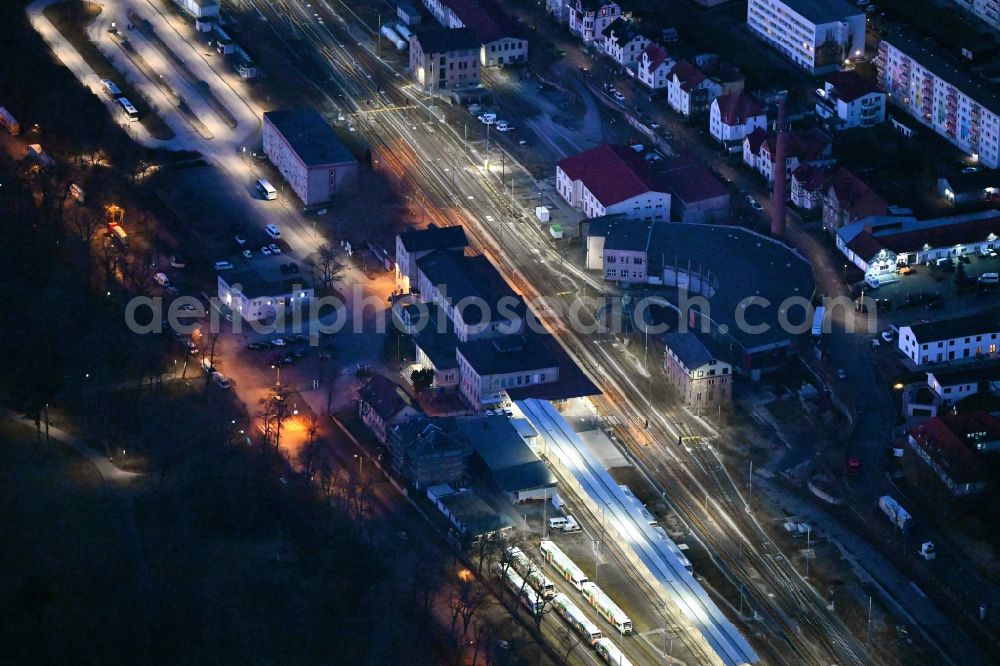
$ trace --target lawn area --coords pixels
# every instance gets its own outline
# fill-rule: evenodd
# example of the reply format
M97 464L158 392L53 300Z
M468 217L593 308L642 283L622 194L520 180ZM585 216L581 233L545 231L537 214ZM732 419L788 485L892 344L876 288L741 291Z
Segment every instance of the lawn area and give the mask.
M86 27L98 17L103 10L100 5L82 0L72 0L51 5L44 10L45 15L101 79L113 80L119 87L124 95L138 109L141 119L141 123L155 139L169 140L176 135L144 98L115 67L109 59L91 42L86 33Z

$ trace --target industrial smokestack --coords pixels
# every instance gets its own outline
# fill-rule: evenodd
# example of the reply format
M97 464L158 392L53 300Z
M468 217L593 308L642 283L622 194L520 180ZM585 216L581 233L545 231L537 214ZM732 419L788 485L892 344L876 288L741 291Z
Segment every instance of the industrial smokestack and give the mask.
M772 192L772 203L771 232L772 236L779 237L784 236L785 230L786 202L786 151L787 135L785 113L785 100L783 96L778 103L778 117L776 129L777 133L776 140L774 171L774 184Z

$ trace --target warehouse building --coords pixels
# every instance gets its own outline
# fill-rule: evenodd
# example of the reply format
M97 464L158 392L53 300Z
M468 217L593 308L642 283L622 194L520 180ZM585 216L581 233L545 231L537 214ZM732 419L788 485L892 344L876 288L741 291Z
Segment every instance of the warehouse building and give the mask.
M263 118L263 148L266 155L306 206L313 206L329 202L333 195L355 180L358 172L358 162L317 111L311 109L301 108L265 112Z

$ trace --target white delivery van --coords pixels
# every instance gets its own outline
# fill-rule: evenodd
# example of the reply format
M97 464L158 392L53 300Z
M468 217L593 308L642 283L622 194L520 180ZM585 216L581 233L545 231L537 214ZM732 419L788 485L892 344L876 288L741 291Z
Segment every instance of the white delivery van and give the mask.
M281 235L280 228L273 224L268 224L265 228L265 233L271 238L276 240L280 239Z
M273 186L265 179L258 179L256 184L258 190L266 200L273 200L277 198L277 192Z
M549 528L553 530L562 530L568 522L565 517L555 517L549 519Z
M1000 281L1000 275L996 272L989 272L983 274L979 276L978 280L979 284L997 285Z

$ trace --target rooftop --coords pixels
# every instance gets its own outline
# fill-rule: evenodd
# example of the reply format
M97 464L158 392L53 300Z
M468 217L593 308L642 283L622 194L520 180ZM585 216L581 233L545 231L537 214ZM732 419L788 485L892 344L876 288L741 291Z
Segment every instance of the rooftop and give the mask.
M501 374L534 372L558 367L558 360L539 342L544 334L530 334L525 336L515 335L506 335L492 338L472 340L458 343L458 351L480 377ZM556 379L553 375L548 381Z
M370 405L375 412L385 421L389 421L407 407L411 407L418 411L420 407L415 407L408 395L402 387L386 377L377 373L372 375L359 391L359 399Z
M839 21L846 17L865 14L862 10L845 0L777 0L790 9L814 24L819 24Z
M625 251L644 251L648 246L651 227L646 223L638 223L621 215L608 215L589 220L588 235L605 237L605 247Z
M335 164L354 163L356 159L318 112L310 108L268 111L264 113L264 120L272 124L285 139L302 162L309 167Z
M607 38L614 38L621 46L628 43L637 37L644 35L636 22L624 18L618 17L602 31L602 35Z
M833 172L829 180L829 188L834 191L838 204L842 210L849 210L855 219L879 215L885 215L888 211L888 204L880 195L846 168L840 167Z
M670 192L684 203L689 204L728 195L728 190L714 173L696 158L689 156L677 156L661 161L656 171L666 183Z
M497 513L486 502L470 491L465 491L442 496L437 499L461 523L465 533L475 537L488 534L511 527L511 521L503 514Z
M799 183L801 187L807 191L816 191L824 188L827 182L827 177L826 173L822 168L807 164L802 164L795 169L792 174L792 178Z
M978 366L964 368L935 370L927 372L928 378L932 377L942 386L952 386L962 384L978 383L984 381L1000 381L1000 365L985 366Z
M922 66L995 114L1000 115L1000 93L996 85L984 80L980 80L964 63L944 52L931 42L917 40L902 32L895 32L884 37L883 41L899 50Z
M950 415L931 418L910 429L908 433L947 473L950 478L958 483L968 483L982 480L983 474L980 458L976 449L976 444L981 441L996 440L1000 437L1000 421L987 414L974 414L955 416Z
M679 332L674 331L665 333L662 337L666 347L675 354L686 369L693 370L710 362L714 357L708 349L697 337L693 332Z
M1000 172L994 170L983 169L974 173L958 173L944 178L953 193L957 194L992 189L1000 191Z
M487 466L498 486L506 492L512 493L556 484L556 478L541 459L535 454L518 433L517 427L503 414L491 416L478 415L456 419L461 434Z
M718 105L722 122L727 125L733 125L745 123L747 119L765 114L765 108L763 103L751 94L743 91L721 95L713 102Z
M664 184L653 174L648 165L636 152L629 147L606 144L559 161L557 166L564 171L570 179L582 181L583 185L606 207L621 202L650 191L665 192Z
M647 253L648 275L662 275L667 268L679 267L694 274L701 274L704 283L708 285L709 316L716 325L724 325L728 331L725 335L748 351L787 344L792 336L784 331L779 320L783 300L793 296L810 299L815 289L810 264L792 249L774 240L740 227L685 223L653 223L634 221L632 223L650 231ZM767 299L771 304L766 307L748 305L746 299L754 297ZM795 308L782 313L794 324L803 318ZM742 330L757 324L765 324L768 329L755 334ZM605 248L613 247L613 239L605 239ZM746 321L741 325L738 317Z
M453 424L450 419L433 419L422 415L417 417L410 418L396 425L391 429L394 435L406 450L406 458L426 461L436 458L466 457L472 449L452 434Z
M911 216L872 216L843 226L835 232L845 245L865 260L869 259L884 247L896 253L917 252L929 248L952 247L986 240L992 235L1000 237L1000 212L990 210L920 221Z
M513 291L489 260L484 255L468 256L442 250L437 250L417 260L417 267L432 284L442 289L443 295L454 305L462 304L462 319L467 324L473 325L481 323L485 315L491 322L512 321L512 314L522 318L525 308L523 299Z
M675 77L680 81L682 89L688 92L692 90L699 84L708 78L704 72L694 64L686 60L680 60L673 68L668 75L671 78Z
M481 43L472 29L467 27L451 29L435 25L427 27L418 27L413 32L424 54L431 54L473 50L478 51Z
M643 53L649 60L648 68L650 72L653 72L670 59L667 50L662 46L652 41L644 50Z
M471 29L481 44L486 44L507 37L517 37L521 35L521 29L491 0L443 0L443 4L449 7L467 28Z
M409 253L439 249L456 249L468 246L468 241L463 227L459 225L444 227L439 227L432 225L422 230L411 229L398 234L403 246Z
M1000 326L995 315L989 314L978 314L951 318L910 325L911 331L919 344L1000 332Z
M879 92L878 86L873 82L863 78L854 71L838 71L827 76L827 81L833 89L840 100L849 103L864 96L872 93Z

